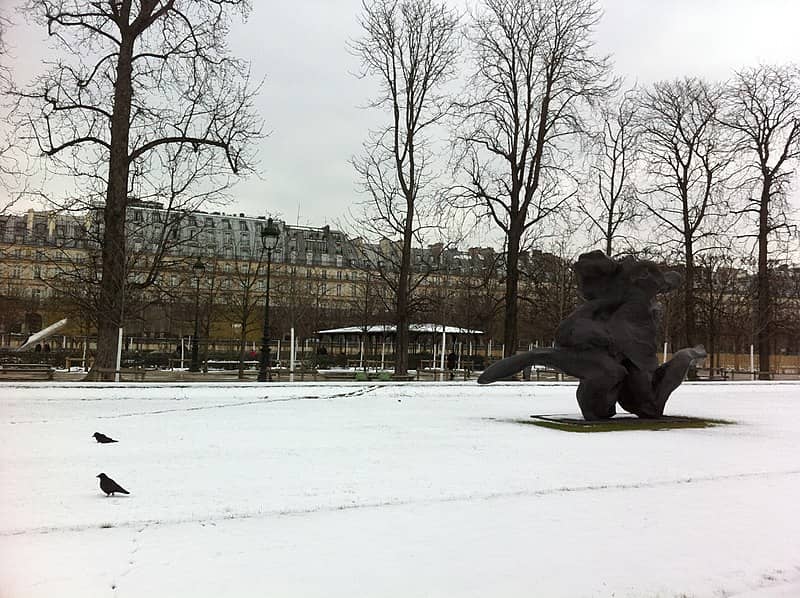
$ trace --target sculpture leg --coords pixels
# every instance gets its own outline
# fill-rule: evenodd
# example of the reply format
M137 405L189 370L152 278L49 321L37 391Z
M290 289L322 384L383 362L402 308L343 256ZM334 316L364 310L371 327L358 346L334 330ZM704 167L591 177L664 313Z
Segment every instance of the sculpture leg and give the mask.
M621 407L626 411L639 417L652 418L661 417L657 406L656 395L652 384L653 375L648 371L642 370L628 360L624 364L628 372L620 390L618 401Z
M615 415L618 396L628 373L626 369L603 349L578 351L563 347L554 350L545 363L581 380L576 393L576 397L583 416L587 420L609 419Z
M581 380L576 396L584 418L588 420L611 418L615 413L615 406L621 384L627 374L627 370L609 355L605 349L576 350L565 347L549 349L540 349L512 356L497 362L485 370L478 380L482 385L514 374L528 365L538 364L552 367Z
M486 368L478 379L478 384L487 384L513 375L534 364L555 366L551 363L551 356L558 349L536 349L536 350L523 353L519 353L503 359L494 363L490 367Z
M702 344L691 348L684 348L675 353L672 359L659 367L653 375L653 389L655 394L654 403L654 417L660 417L663 413L665 405L670 395L682 382L689 368L694 361L705 358L707 354Z
M567 347L556 347L558 348L536 349L523 353L519 353L496 362L486 369L478 379L478 384L487 384L507 377L521 371L526 367L536 364L554 368L572 376L582 379L591 377L595 373L599 374L605 370L624 371L622 367L608 355L607 351L599 349L577 350Z
M606 380L599 378L581 380L576 395L583 417L588 421L606 419L613 417L616 413L616 401L620 385L609 387Z

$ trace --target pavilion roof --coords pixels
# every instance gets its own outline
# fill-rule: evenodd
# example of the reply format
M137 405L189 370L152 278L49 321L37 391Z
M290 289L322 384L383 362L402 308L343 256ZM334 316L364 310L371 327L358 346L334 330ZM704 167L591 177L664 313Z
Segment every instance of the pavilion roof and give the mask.
M346 334L361 334L364 330L364 326L350 326L344 327L317 331L316 334L323 335ZM409 327L410 332L419 333L442 333L442 324L424 323L419 324L410 324ZM380 324L367 326L365 331L369 334L377 334L394 333L396 330L396 326L392 324ZM481 335L485 333L479 330L450 326L445 326L444 332L447 334L464 334Z

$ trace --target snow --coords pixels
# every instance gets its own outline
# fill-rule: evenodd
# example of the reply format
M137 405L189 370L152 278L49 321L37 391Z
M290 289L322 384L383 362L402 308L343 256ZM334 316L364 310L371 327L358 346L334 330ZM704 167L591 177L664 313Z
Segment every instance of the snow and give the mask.
M5 598L47 596L377 596L720 597L774 598L800 595L800 517L796 516L800 484L800 383L686 383L668 403L667 414L723 418L738 423L714 428L579 434L521 424L532 414L578 414L573 383L507 383L483 387L470 382L430 383L349 383L104 385L73 383L0 384L0 597ZM94 476L103 471L131 492L130 496L104 497ZM100 446L90 436L98 430L120 441Z

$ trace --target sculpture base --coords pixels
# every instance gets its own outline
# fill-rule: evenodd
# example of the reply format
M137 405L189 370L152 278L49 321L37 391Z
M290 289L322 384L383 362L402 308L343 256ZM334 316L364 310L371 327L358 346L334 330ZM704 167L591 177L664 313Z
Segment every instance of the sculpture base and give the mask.
M734 422L724 420L678 416L665 416L656 419L642 418L627 414L621 414L609 419L588 421L578 416L564 415L531 415L531 420L519 420L519 423L531 424L552 429L579 433L625 431L632 430L658 430L692 428L706 428L721 425L733 424Z

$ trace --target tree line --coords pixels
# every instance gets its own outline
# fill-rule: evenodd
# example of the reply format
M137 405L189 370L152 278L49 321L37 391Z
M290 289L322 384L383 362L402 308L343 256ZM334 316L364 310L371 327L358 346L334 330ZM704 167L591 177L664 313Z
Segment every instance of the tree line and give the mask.
M387 116L382 126L366 134L363 151L351 160L363 194L349 215L352 226L366 241L364 259L392 293L389 310L398 327L395 370L402 375L408 369L408 325L427 279L443 269L443 263L414 261L414 249L438 239L451 246L478 229L502 244L503 344L508 355L518 348L521 310L536 310L520 287L528 274L519 261L526 251L546 243L562 244L565 255L597 243L610 255L631 253L683 264L682 315L685 345L697 343L696 319L704 307L695 292L704 261L730 259L755 269L757 304L752 313L762 371L770 368L770 342L775 333L775 266L787 257L797 234L790 208L790 192L800 154L800 72L797 65L763 65L739 70L722 83L691 76L628 89L613 70L612 57L597 52L594 35L603 13L595 0L481 0L462 15L449 4L432 0L364 0L358 18L362 34L348 46L377 87L369 105ZM47 171L77 182L78 193L46 200L66 210L103 206L97 285L98 369L112 369L125 303L127 244L124 213L130 200L159 199L179 211L223 198L236 178L254 170L254 142L263 137L262 122L253 105L260 86L250 80L248 63L229 54L225 41L233 18L248 16L247 0L119 0L111 1L26 0L22 8L30 20L46 28L59 55L30 85L15 85L4 69L0 73L15 141L47 165ZM2 33L8 22L0 19L0 62L3 56Z
M738 267L753 263L757 280L752 318L762 371L768 371L775 324L775 293L772 272L797 240L795 223L790 214L790 192L800 154L800 70L797 65L763 65L737 70L727 81L717 82L690 75L629 89L613 71L612 59L596 51L593 33L603 14L594 0L484 0L461 16L445 2L373 0L362 2L362 36L351 48L380 86L372 106L387 112L386 126L372 133L355 163L367 198L353 219L375 235L396 239L396 279L409 281L426 275L407 261L410 246L436 231L452 238L455 223L486 227L502 239L504 258L503 338L507 356L519 348L520 306L527 300L520 288L520 253L555 237L572 238L573 251L598 244L610 255L637 254L682 265L685 278L681 296L683 341L689 347L699 342L696 321L702 308L697 296L699 265L729 259ZM397 285L396 322L402 326L412 284ZM436 143L436 135L450 139L447 158ZM407 352L398 338L398 355ZM458 77L465 85L451 85Z

